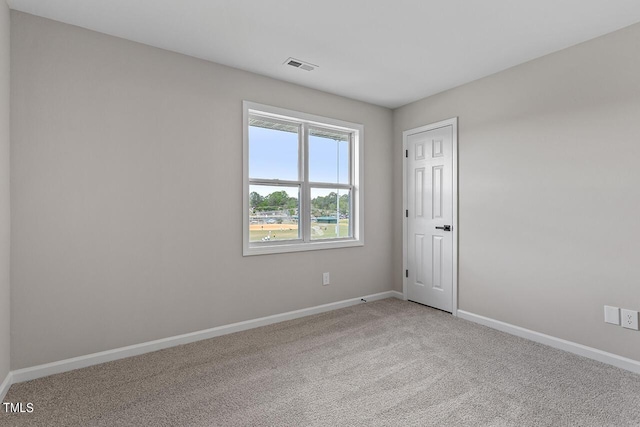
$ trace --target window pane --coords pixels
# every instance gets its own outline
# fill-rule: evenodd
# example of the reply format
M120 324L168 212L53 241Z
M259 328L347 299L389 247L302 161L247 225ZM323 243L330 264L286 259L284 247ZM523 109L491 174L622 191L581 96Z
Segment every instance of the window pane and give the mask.
M249 200L250 210L249 214L250 220L249 228L250 242L291 240L299 238L298 218L299 206L299 187L280 186L250 185Z
M350 190L337 189L311 188L311 240L351 237L350 228Z
M254 178L287 180L298 181L298 137L299 127L295 125L273 122L263 119L251 118L249 129L249 177Z
M349 170L349 147L350 135L347 133L329 130L315 129L311 128L309 132L309 180L312 182L322 182L348 184L350 183Z

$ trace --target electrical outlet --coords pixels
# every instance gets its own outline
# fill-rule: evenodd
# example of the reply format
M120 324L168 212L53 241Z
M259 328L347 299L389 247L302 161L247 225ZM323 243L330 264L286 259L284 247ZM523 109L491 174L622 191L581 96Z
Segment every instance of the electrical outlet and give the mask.
M323 272L323 283L322 281L323 286L329 285L330 283L330 274L329 272L325 272L324 274Z
M638 317L638 312L633 310L621 309L622 319L622 327L635 330L639 330Z

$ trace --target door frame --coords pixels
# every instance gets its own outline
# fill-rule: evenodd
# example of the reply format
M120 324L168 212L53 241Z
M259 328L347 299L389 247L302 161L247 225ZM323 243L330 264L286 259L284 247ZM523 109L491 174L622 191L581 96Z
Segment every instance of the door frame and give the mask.
M452 165L452 192L453 212L452 246L453 254L452 258L453 262L452 281L452 314L457 317L458 303L458 116L448 119L415 128L409 130L403 131L403 165L403 210L408 210L407 179L407 159L406 154L408 137L411 135L428 131L451 125L452 127L452 148L453 152ZM407 253L408 251L408 218L403 214L403 269L402 273L403 281L403 294L404 300L408 300L407 289L407 278L405 273L408 267Z

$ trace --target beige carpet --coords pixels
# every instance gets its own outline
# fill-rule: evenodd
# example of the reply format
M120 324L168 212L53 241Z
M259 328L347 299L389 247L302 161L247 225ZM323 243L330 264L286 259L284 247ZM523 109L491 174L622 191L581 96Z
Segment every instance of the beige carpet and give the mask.
M374 426L379 425L468 426L640 426L640 376L622 370L483 327L413 303L388 299L203 341L11 386L4 402L34 402L33 414L12 415L0 414L0 426L292 426Z

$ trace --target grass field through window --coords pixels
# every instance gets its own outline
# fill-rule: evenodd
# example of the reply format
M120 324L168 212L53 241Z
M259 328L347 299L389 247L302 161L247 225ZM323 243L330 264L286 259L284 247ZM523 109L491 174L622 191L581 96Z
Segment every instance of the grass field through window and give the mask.
M254 242L261 241L277 241L298 239L298 224L294 223L285 223L281 224L250 224L250 241ZM336 231L336 224L315 223L317 222L310 223L312 232L311 238L315 240L324 239L330 239L340 237L349 237L349 219L341 219L338 225L339 229Z

